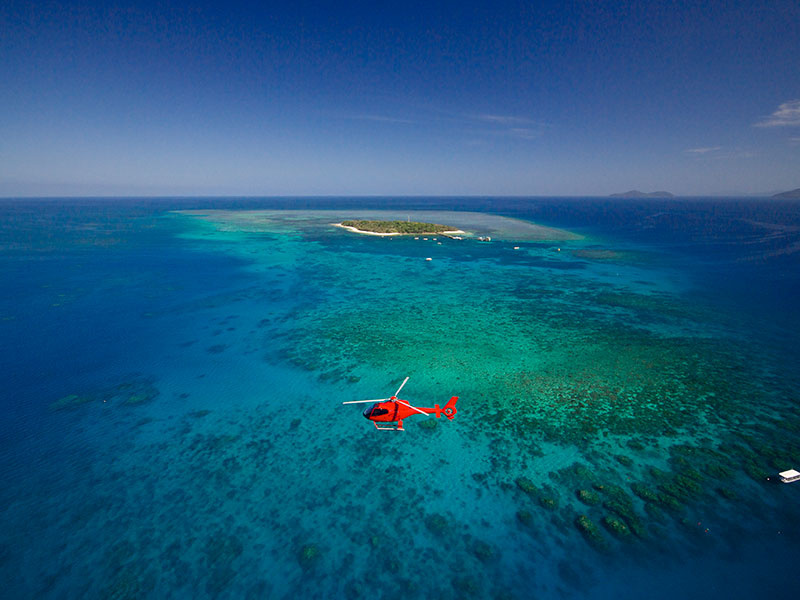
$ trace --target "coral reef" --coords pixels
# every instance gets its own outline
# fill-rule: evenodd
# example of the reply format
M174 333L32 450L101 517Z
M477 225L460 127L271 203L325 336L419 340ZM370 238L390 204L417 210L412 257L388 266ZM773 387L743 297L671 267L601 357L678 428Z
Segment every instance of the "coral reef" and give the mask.
M104 588L101 593L101 597L111 600L128 600L146 597L151 593L155 586L155 577L149 573L144 573L132 566L123 566L119 571L115 572L111 580Z
M85 395L71 394L58 399L50 404L49 408L54 411L69 410L80 407L81 405L95 401L95 398Z
M633 464L633 460L629 457L625 455L615 455L614 458L618 463L625 467L631 467Z
M580 515L575 521L575 525L586 540L594 549L603 552L607 552L609 548L608 544L597 525L586 515Z
M529 511L523 510L519 510L521 511L517 511L516 516L517 520L522 524L526 526L531 526L533 521L533 516Z
M448 522L446 518L440 514L435 513L425 517L424 522L428 530L435 535L440 536L444 535L448 529Z
M538 494L538 489L533 482L529 479L525 477L520 477L515 480L517 487L527 494L534 496Z
M310 543L302 546L298 552L297 557L300 566L305 570L309 570L316 566L321 557L321 553L317 545L312 543Z
M659 495L656 491L644 484L640 483L634 483L630 485L634 494L638 497L646 502L659 502Z
M80 394L72 394L62 397L50 404L49 409L55 411L72 410L88 404L100 405L104 404L113 406L120 405L134 406L147 403L158 397L160 393L154 382L153 378L136 374L130 376L120 383L97 389L93 391Z
M738 496L735 491L725 487L720 487L716 489L719 496L728 500L737 500Z
M476 540L471 547L471 551L480 561L485 563L493 560L496 556L492 546L480 540Z
M628 527L620 520L611 516L607 516L602 519L603 526L616 537L619 539L626 540L630 539L631 533Z

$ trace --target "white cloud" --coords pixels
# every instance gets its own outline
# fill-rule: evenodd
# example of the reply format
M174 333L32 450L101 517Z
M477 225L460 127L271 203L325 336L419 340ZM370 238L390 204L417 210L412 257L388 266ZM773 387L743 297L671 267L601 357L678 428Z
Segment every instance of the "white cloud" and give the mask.
M716 146L714 147L701 147L684 150L684 153L697 159L720 161L740 159L747 159L755 157L756 153L749 149L738 147L728 147Z
M701 155L721 150L721 147L717 146L715 147L703 147L688 149L683 152L695 155Z
M486 114L470 115L469 118L486 123L488 128L482 135L500 136L509 137L524 140L533 140L541 137L545 128L547 127L546 123L529 118L510 115Z
M778 109L769 116L764 118L754 125L758 127L772 127L795 126L800 126L800 100L792 100L779 105Z

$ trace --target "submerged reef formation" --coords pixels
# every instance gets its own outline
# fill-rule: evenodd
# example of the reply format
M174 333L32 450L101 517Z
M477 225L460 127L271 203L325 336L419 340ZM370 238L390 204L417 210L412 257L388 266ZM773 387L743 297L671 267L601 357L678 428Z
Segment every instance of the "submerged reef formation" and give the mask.
M456 392L480 419L460 420L457 427L469 438L487 437L492 473L472 473L476 485L512 491L516 506L511 518L522 529L547 523L575 524L583 539L604 552L619 544L656 542L652 529L683 518L699 505L734 502L736 482L745 477L761 483L770 470L800 458L791 440L798 421L797 415L763 415L764 428L786 432L764 445L772 436L757 434L746 440L753 398L768 396L774 405L794 383L764 389L755 375L765 361L732 343L722 320L707 307L651 285L617 285L574 274L575 263L638 269L648 264L642 253L594 247L572 249L568 263L553 261L554 247L531 248L528 255L516 254L486 277L482 255L465 242L442 269L419 272L414 252L387 255L367 277L351 277L367 247L354 245L353 254L340 254L325 237L312 237L321 248L331 248L322 267L312 255L316 287L325 291L291 313L293 328L276 341L279 346L269 355L325 383L358 386L378 373L422 374L413 390L422 397L443 397ZM566 449L577 452L577 462L543 470L548 455ZM448 536L448 521L436 512L425 519L426 530L433 536ZM435 420L420 421L417 431L429 429L445 434ZM395 289L397 281L407 282L402 294L378 292Z
M586 515L580 515L575 522L576 527L590 545L595 549L601 552L607 552L609 548L608 544L598 526Z
M319 549L316 544L306 544L298 551L298 561L304 570L310 570L318 563L321 554Z
M213 596L295 597L319 595L320 588L358 598L374 592L363 580L390 581L385 597L503 597L508 587L569 596L596 566L623 565L634 551L644 562L669 550L705 547L728 553L756 527L766 530L790 513L774 513L780 491L765 487L765 475L800 463L800 424L795 381L771 375L771 356L761 356L727 329L728 317L652 278L642 254L614 248L580 250L565 244L531 243L512 253L510 245L445 240L439 259L421 269L422 241L343 235L328 226L268 222L241 218L202 231L254 273L274 273L276 283L256 279L234 293L197 302L205 308L252 302L251 326L231 332L220 322L179 349L205 363L196 376L211 387L229 375L230 364L252 361L258 382L281 372L288 382L277 395L231 409L200 410L203 388L164 391L187 410L182 418L146 420L136 431L148 444L137 447L158 477L109 462L115 483L126 482L124 503L107 505L104 499L68 516L77 523L103 522L112 531L159 550L148 555L154 565L161 556L170 566L158 581ZM405 390L414 405L431 406L459 394L460 414L452 423L419 417L408 421L403 459L415 468L398 469L398 452L356 414L331 408L340 399L366 398L396 388L407 374L413 378ZM64 419L104 398L119 406L156 398L155 382L134 378L132 385L99 390L67 389L52 408L77 412L49 415ZM145 595L151 588L148 567L123 561L103 584ZM420 557L467 576L416 581L410 574ZM563 574L559 590L536 587L547 570ZM168 508L156 515L145 510L155 493ZM148 526L129 535L126 524L144 517ZM147 433L163 427L165 436L153 441ZM331 401L307 411L311 398ZM368 570L389 555L380 574ZM751 525L739 518L744 511L755 516ZM123 444L102 451L115 457ZM716 521L707 534L706 514Z
M103 404L114 406L134 406L147 403L158 397L160 393L155 384L154 378L138 374L133 374L123 378L120 383L104 386L87 393L71 394L62 397L51 403L49 407L51 411L73 410L83 406Z

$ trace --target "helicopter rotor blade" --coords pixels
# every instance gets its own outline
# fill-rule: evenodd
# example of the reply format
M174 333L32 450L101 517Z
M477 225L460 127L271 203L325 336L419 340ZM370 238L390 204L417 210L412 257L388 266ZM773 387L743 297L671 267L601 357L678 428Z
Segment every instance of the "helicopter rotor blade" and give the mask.
M428 413L420 409L409 404L408 402L400 400L397 400L397 402L405 406L422 414L426 415L430 415L430 413Z
M393 396L393 398L396 398L406 383L409 379L409 377L406 377L402 384L400 386L397 391Z
M350 401L342 402L342 404L368 403L369 402L375 403L378 402L382 402L390 400L389 398L382 398L382 399L360 400L354 401Z

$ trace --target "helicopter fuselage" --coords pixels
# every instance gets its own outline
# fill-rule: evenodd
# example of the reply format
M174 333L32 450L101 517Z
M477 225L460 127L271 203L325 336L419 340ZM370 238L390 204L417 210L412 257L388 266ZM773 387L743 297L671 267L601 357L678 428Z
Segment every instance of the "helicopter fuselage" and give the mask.
M363 412L363 416L375 423L376 428L381 429L387 429L378 426L378 423L397 423L397 430L403 430L402 420L406 418L421 413L434 415L439 419L443 413L449 419L453 419L456 413L455 403L459 398L454 395L442 409L437 403L433 408L421 407L412 407L407 401L400 399L392 399L382 402L378 402L367 407Z

